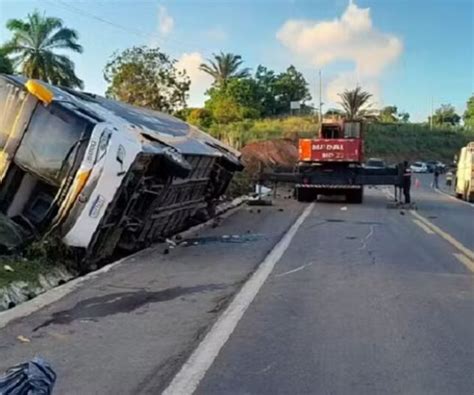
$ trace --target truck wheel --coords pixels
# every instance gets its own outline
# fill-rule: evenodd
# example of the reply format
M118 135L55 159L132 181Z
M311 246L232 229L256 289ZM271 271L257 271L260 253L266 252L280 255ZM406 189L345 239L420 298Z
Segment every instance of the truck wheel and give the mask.
M309 202L313 200L314 200L313 195L313 190L309 188L296 188L296 197L297 201L302 202Z
M298 186L295 190L295 192L296 198L298 202L306 202L307 200L307 190L304 188L298 188Z
M346 197L347 202L357 204L361 204L363 201L363 188L356 190L351 190L347 192Z

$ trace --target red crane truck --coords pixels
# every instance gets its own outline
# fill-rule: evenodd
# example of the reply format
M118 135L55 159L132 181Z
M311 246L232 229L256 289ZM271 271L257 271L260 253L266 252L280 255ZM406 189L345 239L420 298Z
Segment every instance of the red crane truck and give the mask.
M345 120L334 122L323 122L320 128L317 139L299 139L299 161L293 173L277 172L266 172L261 174L260 181L295 183L295 196L298 201L311 201L316 199L318 195L344 195L349 203L363 203L364 185L392 185L401 187L403 181L402 166L374 168L363 166L364 156L364 134L365 124L361 121L350 121Z
M299 162L297 168L298 172L301 176L301 182L295 185L296 198L300 201L314 200L318 195L345 195L348 202L363 203L363 184L359 178L361 172L363 160L363 123L359 121L338 121L340 122L323 123L320 128L318 139L299 139Z

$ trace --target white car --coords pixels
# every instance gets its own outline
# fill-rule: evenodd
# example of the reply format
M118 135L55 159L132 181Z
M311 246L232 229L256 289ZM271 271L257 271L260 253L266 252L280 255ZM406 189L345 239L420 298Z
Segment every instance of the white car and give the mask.
M428 167L426 163L422 162L414 162L410 167L411 171L414 173L427 173L428 171Z

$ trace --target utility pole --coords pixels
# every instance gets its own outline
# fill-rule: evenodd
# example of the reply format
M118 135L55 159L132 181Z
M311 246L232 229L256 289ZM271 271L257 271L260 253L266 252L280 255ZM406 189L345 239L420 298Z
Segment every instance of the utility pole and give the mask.
M322 117L323 119L322 112L322 81L321 68L319 71L319 120L321 124L322 122Z
M430 124L430 130L432 130L433 126L433 95L431 98L431 109Z

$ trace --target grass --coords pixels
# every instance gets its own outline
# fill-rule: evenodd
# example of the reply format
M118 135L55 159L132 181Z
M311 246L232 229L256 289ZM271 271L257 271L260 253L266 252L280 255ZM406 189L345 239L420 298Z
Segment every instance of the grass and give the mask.
M54 239L45 239L47 240L37 241L29 245L23 250L15 254L0 256L0 288L4 287L16 281L24 281L35 285L39 285L38 280L39 275L49 273L59 267L64 267L74 271L76 258L72 252L58 240ZM5 264L13 268L13 272L5 269Z
M383 124L374 123L368 124L365 138L365 149L366 157L381 157L392 162L404 160L440 160L451 163L455 154L470 141L474 141L474 130L464 130L460 128L435 128L431 131L427 125L421 124ZM308 138L315 137L318 132L318 124L313 117L292 117L273 119L249 120L222 125L212 125L209 131L211 134L238 149L253 141L258 141L281 138L287 138L296 142L299 138Z
M370 124L366 133L365 143L366 157L380 157L392 162L404 160L414 161L415 160L441 160L447 163L452 163L454 155L459 153L460 148L464 146L470 141L474 141L474 131L470 131L459 129L436 129L430 130L428 126L413 124L403 124L399 125L395 124Z
M38 280L39 275L50 273L54 266L41 260L29 260L20 256L2 256L0 259L0 289L12 283L18 281L23 281L35 285L39 285ZM12 272L5 270L4 265L10 266L14 271Z

